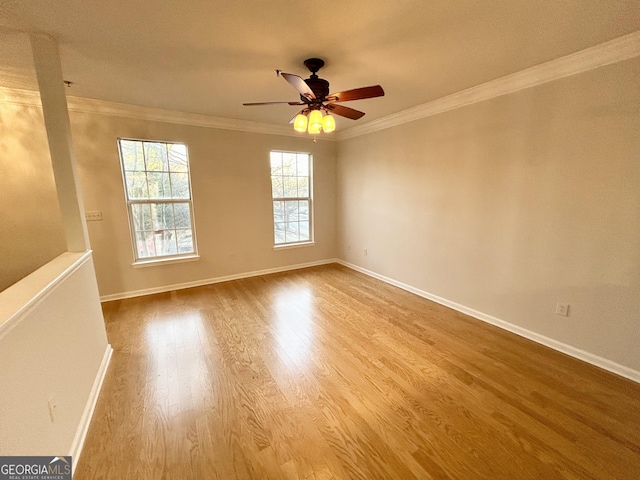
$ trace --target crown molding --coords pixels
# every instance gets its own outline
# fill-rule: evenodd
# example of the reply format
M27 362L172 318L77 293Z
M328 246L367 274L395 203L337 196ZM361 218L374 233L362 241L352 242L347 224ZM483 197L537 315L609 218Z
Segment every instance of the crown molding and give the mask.
M150 121L155 121L193 126L266 134L292 136L297 136L295 131L290 126L276 125L250 121L175 111L117 103L93 99L77 97L67 97L69 111L124 117Z
M337 132L338 141L348 139L396 126L515 92L619 62L640 56L640 30L598 45L538 65L464 90L406 110Z
M67 101L69 111L114 116L144 120L211 128L296 137L300 135L289 126L275 125L244 120L233 119L190 113L138 106L80 97L68 96ZM41 107L40 93L36 91L23 90L0 87L0 103L8 103L28 106Z
M0 103L9 104L16 104L20 105L41 107L41 101L39 92L5 87L0 87Z
M578 52L573 53L441 98L415 107L337 132L335 136L326 137L321 140L338 141L356 137L438 114L522 90L615 63L640 56L640 30L632 33ZM123 117L144 120L247 132L298 137L302 136L288 126L278 125L153 108L79 97L69 96L67 102L70 111ZM41 107L39 92L0 87L0 103L9 103Z

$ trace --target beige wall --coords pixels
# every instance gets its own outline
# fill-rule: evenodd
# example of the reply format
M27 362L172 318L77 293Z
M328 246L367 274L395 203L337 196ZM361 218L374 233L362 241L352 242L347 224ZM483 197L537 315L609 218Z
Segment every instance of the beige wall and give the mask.
M67 250L57 198L51 162L41 108L5 103L0 103L0 163L2 173L0 177L0 217L2 224L0 228L0 292L57 256Z
M0 293L0 427L0 455L72 455L76 465L84 436L89 424L91 411L110 350L106 336L92 261L90 253L64 253L45 266ZM31 302L25 308L26 299Z
M86 210L103 210L104 221L88 223L101 295L113 295L340 257L356 265L638 371L640 367L638 319L640 315L640 93L640 60L635 59L368 135L338 142L312 143L309 139L222 130L75 112L70 114ZM186 142L190 150L200 260L196 262L134 269L116 142L118 136ZM2 219L9 228L1 228L2 279L8 285L65 249L40 108L4 104L0 106L3 134L0 140L3 167L11 173L2 177ZM271 149L310 151L314 156L315 172L316 246L273 251L268 154ZM553 313L557 301L571 303L571 315L566 319ZM8 284L6 280L14 262L21 269Z
M338 151L338 237L339 257L356 265L638 371L640 367L640 93L640 59L635 59L371 134L339 142ZM572 304L569 318L553 314L558 300Z
M144 290L334 258L336 254L335 245L335 142L318 141L314 144L309 137L297 138L146 121L103 115L71 112L71 121L84 201L85 210L102 210L104 221L88 223L101 296ZM185 142L189 149L199 261L141 268L132 267L133 257L117 147L117 137ZM274 149L309 152L313 154L314 170L315 246L274 251L271 198L269 152Z

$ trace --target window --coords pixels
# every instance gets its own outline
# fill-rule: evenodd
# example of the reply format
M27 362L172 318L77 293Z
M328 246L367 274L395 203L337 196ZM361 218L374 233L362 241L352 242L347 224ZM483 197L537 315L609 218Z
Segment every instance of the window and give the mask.
M311 161L311 155L306 153L300 153L274 151L270 154L275 246L308 243L312 243L312 225L311 172L312 168Z
M196 255L196 249L189 167L187 148L185 144L123 139L118 139L119 149L134 252L136 262L142 262L158 259L166 259Z

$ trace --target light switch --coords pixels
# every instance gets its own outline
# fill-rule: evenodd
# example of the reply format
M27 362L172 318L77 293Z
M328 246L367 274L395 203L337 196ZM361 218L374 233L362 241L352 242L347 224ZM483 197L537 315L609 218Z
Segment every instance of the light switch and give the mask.
M85 217L86 221L101 221L103 220L102 211L86 211L85 213Z

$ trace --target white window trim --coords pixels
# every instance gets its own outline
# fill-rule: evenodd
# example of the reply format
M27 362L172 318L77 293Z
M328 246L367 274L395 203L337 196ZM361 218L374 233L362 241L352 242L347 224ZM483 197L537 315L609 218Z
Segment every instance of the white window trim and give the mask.
M165 256L137 261L132 263L133 268L144 268L153 266L157 266L161 264L172 264L192 262L200 260L200 256L196 254L185 254L181 256Z
M180 144L184 145L189 159L189 151L188 145L184 142L178 141L156 140L124 137L117 137L118 152L129 225L129 229L133 258L132 267L137 268L188 262L199 260L195 223L193 193L191 178L191 164L189 160L188 176L190 199L181 199L153 198L130 200L127 188L126 176L121 151L120 141L128 141L169 144ZM190 215L193 247L194 251L188 253L139 258L137 252L137 243L135 227L132 210L132 204L142 204L145 203L188 203Z
M309 164L309 197L299 197L273 198L273 192L271 189L271 213L272 237L274 243L273 250L279 250L303 247L315 246L315 223L314 200L313 196L314 190L314 182L313 155L309 152L281 150L274 149L270 151L270 154L274 152L293 154L303 154L308 156ZM309 202L309 240L305 240L301 241L284 243L275 243L275 224L273 208L274 201L295 201L297 200L304 200ZM272 189L271 173L269 177L270 184Z
M276 250L280 250L297 248L313 246L315 245L315 241L306 241L302 242L285 244L280 244L274 245L273 249Z

